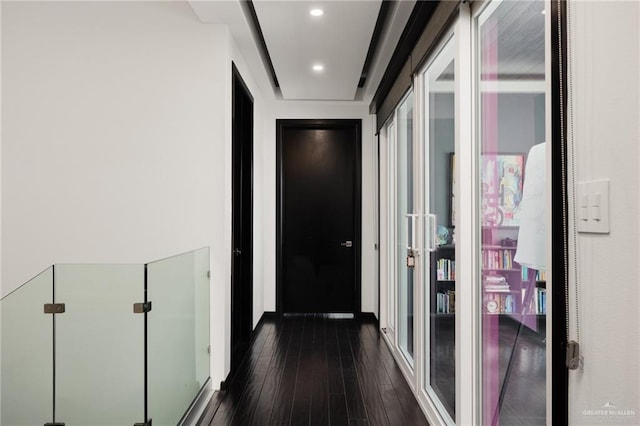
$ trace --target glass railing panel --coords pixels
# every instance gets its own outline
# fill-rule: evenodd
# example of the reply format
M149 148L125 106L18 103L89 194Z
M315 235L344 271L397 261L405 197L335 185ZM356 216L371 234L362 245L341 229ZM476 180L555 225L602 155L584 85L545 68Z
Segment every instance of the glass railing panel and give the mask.
M152 310L148 316L148 402L149 416L155 426L176 425L199 392L208 377L208 325L205 320L208 316L208 268L209 260L208 249L202 249L147 264L147 286L148 298L152 303Z
M204 385L210 376L210 286L209 272L210 258L209 248L205 247L194 252L194 267L195 333L196 338L195 345L196 379L201 388Z
M55 302L65 304L65 313L56 315L56 420L70 426L97 426L130 425L144 421L144 314L134 314L133 304L144 300L144 265L56 265L55 272Z
M2 346L0 380L1 412L0 425L23 426L43 425L53 420L53 314L44 314L44 305L52 302L53 276L52 268L49 268L4 298L0 303L0 317Z

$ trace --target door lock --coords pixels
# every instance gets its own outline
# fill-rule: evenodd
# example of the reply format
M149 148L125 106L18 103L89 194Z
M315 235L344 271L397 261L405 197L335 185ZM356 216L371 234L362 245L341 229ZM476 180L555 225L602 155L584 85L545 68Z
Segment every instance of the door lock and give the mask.
M572 340L567 343L566 361L566 365L569 370L575 370L582 367L583 363L583 358L580 352L580 346L578 342Z
M339 244L343 247L351 248L353 246L353 242L349 240L348 241L342 242Z
M411 253L407 255L406 263L408 268L414 268L415 266L415 257L414 253Z

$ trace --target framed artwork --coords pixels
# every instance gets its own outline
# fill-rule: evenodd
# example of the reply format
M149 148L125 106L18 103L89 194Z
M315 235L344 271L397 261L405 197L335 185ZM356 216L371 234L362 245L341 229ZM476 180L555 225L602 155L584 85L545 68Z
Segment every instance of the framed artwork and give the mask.
M522 199L524 163L524 154L483 154L481 168L481 213L483 226L519 226L520 220L520 203Z

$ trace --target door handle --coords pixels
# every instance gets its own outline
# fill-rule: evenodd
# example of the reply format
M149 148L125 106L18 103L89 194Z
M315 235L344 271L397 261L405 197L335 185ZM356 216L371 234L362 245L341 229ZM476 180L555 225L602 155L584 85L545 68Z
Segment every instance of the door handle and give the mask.
M407 245L406 249L410 251L416 251L416 222L417 214L405 214L406 222L406 229L405 227L406 233Z
M342 242L339 244L343 247L351 248L353 246L353 242L349 240L348 241Z
M428 252L434 252L437 250L436 241L437 215L433 214L425 214L428 223L427 230L429 236L428 240L429 240L427 248Z
M233 254L236 255L241 255L241 253L242 253L240 249L236 248L233 250Z

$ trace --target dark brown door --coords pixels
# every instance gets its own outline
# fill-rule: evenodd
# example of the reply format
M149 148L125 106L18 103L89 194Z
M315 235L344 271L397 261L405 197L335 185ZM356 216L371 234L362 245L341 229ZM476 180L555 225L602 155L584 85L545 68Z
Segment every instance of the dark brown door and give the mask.
M253 247L252 217L253 197L253 99L236 68L233 65L232 120L232 252L231 302L232 319L231 326L231 373L233 374L246 354L251 339L252 329Z
M358 313L360 309L360 162L361 120L277 120L279 186L278 184L278 311L284 313Z

